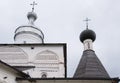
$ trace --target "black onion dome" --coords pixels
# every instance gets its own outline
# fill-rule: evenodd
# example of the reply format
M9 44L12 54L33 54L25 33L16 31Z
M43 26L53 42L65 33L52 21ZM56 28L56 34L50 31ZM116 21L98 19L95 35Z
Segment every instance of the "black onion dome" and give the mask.
M87 39L92 39L93 43L96 38L96 36L95 32L89 29L87 29L83 31L80 35L80 41L82 42Z

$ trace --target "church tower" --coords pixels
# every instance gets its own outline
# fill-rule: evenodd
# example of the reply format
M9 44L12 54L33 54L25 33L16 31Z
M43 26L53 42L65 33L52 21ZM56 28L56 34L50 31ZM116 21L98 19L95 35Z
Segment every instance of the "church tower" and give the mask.
M75 78L110 78L107 72L103 66L101 62L96 55L94 50L93 49L93 45L92 45L96 38L96 35L94 31L89 29L88 28L88 23L89 19L87 19L85 20L87 24L86 25L86 30L83 31L80 35L80 40L83 44L84 45L84 49L82 57L75 72L74 77Z
M28 12L27 17L29 21L30 22L26 25L19 26L15 31L14 39L15 43L44 43L44 35L42 31L34 25L34 21L37 19L37 15L34 11L34 6L37 5L34 1L33 4L30 5L33 5L32 11L30 12Z
M14 37L15 43L16 44L0 44L0 60L1 60L6 63L19 70L30 75L30 77L35 78L62 78L66 77L66 44L64 43L44 43L44 35L40 29L34 25L34 22L37 18L37 16L35 12L34 11L34 6L37 3L33 2L33 7L31 12L28 12L27 17L29 21L29 24L21 26L20 26L16 29Z

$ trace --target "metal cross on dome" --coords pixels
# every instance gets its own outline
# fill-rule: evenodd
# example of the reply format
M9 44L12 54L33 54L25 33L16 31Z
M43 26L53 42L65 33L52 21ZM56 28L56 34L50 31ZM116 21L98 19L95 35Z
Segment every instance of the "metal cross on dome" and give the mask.
M34 6L38 4L37 3L36 4L34 0L32 4L29 4L33 6L32 9L32 13L34 10Z
M86 21L86 29L88 29L88 21L92 21L91 20L87 18L83 21Z

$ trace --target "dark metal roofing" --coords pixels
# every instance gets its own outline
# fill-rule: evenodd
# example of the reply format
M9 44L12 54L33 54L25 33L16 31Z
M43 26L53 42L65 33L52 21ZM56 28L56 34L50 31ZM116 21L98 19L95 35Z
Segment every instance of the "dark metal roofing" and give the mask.
M111 80L114 81L112 80L116 81L120 81L120 79L118 78L23 78L17 77L16 79L17 81L22 80L36 81L37 80Z
M107 72L98 58L93 50L85 50L83 53L82 57L79 64L78 65L78 66L75 73L73 77L76 78L110 78Z

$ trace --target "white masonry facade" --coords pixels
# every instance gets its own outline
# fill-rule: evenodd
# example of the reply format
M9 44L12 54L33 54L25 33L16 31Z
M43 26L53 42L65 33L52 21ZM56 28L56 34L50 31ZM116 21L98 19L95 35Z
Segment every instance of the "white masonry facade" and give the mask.
M30 77L35 78L63 78L67 75L65 73L66 71L66 64L65 66L66 62L65 63L66 59L67 58L63 58L66 57L66 44L10 44L6 45L2 44L0 46L0 59L5 62L14 67L30 75Z

